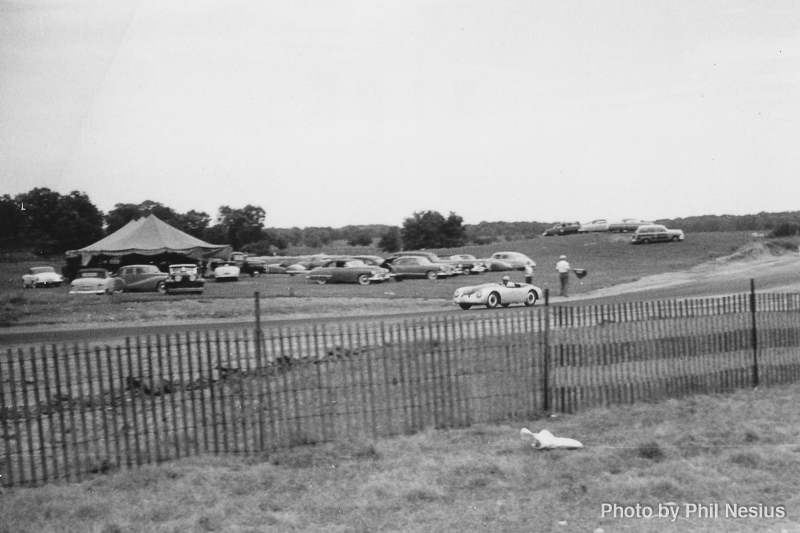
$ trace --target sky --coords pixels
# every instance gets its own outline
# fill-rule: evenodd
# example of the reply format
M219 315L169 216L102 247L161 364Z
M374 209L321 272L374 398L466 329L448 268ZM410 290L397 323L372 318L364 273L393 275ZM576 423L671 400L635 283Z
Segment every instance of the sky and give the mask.
M82 190L105 213L118 204L155 200L182 213L194 209L215 216L219 207L261 206L269 228L379 224L398 225L418 211L456 212L468 225L486 221L582 221L635 217L649 219L800 210L800 3L795 1L681 0L462 0L221 1L195 0L0 0L0 194L17 194L42 186L64 194Z

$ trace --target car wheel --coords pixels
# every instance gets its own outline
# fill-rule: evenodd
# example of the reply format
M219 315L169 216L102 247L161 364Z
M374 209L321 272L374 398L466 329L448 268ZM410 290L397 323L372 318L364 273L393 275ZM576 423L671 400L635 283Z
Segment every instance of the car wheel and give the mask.
M112 295L114 293L114 289L112 288L108 288L105 290L105 294L108 295Z
M496 308L500 303L500 298L498 293L494 292L493 292L488 296L487 300L486 305L487 308L492 309Z
M434 271L428 271L426 274L426 278L430 280L436 280L437 278L437 273Z
M322 285L326 284L326 280L324 279L318 279L320 280L316 280L316 283L320 285Z
M360 285L368 285L370 282L369 276L366 274L362 274L358 276L357 280Z
M467 303L460 303L459 305L461 309L465 310L469 310L472 306L471 304Z
M53 287L57 288L61 286L61 283L57 282L53 284Z
M158 293L162 294L166 294L166 286L165 282L161 281L163 282L159 282L156 287Z
M27 283L23 282L23 289L32 289L33 287L33 285L25 284Z
M524 305L529 307L534 305L537 301L537 297L534 291L529 291L526 296L525 300Z
M679 240L680 239L676 236L675 236L671 238L672 242L678 242Z
M642 242L644 244L650 244L650 239L643 239Z
M511 304L507 303L501 303L501 306L504 307L504 308L509 306Z

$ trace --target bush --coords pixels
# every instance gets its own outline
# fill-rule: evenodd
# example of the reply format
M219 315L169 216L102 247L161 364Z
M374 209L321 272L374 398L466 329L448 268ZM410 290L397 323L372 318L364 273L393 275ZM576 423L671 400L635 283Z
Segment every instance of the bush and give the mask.
M788 237L798 235L800 235L800 224L793 222L785 222L780 224L773 229L772 236L775 237Z

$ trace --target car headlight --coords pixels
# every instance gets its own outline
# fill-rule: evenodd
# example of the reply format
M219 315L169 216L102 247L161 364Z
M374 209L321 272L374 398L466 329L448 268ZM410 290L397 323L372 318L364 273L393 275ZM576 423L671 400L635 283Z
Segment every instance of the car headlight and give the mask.
M182 276L180 275L176 275L174 278L174 279L176 282L180 282L182 280Z
M482 296L482 291L477 291L475 294L476 297L479 298Z
M190 275L189 280L193 282L196 280L196 276L194 275Z
M457 289L454 294L454 298L457 298L459 296L459 292Z

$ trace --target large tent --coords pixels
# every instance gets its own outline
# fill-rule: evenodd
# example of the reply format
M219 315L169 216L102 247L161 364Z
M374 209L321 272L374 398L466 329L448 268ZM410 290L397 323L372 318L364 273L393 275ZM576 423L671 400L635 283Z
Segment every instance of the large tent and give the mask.
M167 254L184 256L188 259L207 260L214 258L228 259L232 251L229 245L213 245L185 233L173 227L151 214L145 218L133 220L112 234L93 244L80 249L67 252L67 259L80 257L82 266L86 266L95 258L104 258L134 255L147 256L155 256Z

